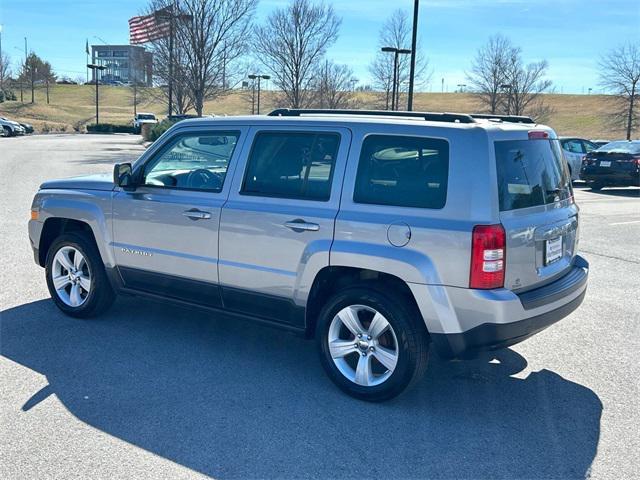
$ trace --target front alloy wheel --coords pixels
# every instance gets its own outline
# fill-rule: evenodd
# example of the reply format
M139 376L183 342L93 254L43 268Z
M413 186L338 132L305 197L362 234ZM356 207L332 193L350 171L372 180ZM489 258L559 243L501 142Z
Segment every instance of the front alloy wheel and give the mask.
M56 252L53 260L52 271L52 281L54 285L56 294L60 300L70 307L80 307L87 299L91 290L91 273L85 258L79 250L71 246L64 246Z
M62 235L55 240L48 250L46 264L46 278L49 291L57 307L66 314L75 317L86 318L102 313L111 305L114 299L114 293L108 280L102 260L94 240L85 232L75 232Z

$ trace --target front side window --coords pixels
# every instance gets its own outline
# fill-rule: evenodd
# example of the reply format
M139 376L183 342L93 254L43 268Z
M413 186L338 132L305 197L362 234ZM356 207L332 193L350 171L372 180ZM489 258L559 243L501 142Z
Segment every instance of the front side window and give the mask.
M449 158L449 145L447 141L440 139L391 135L369 135L363 143L358 168L353 202L361 203L407 207L439 209L444 207L447 193Z
M313 132L261 132L256 135L247 165L247 169L241 194L326 201L330 199L331 182L341 136L335 133Z
M151 186L220 192L223 186L229 163L241 132L235 131L227 132L213 132L181 135L172 141L170 145L145 166L143 184Z

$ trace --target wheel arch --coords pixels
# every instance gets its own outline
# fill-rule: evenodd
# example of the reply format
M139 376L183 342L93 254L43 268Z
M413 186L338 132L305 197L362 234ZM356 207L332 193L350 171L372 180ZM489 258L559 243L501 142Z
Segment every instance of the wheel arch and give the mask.
M38 262L40 266L45 267L48 251L55 239L66 233L83 233L87 235L94 244L98 247L94 233L91 227L88 223L78 220L70 218L56 217L51 217L45 220L41 234L38 249Z
M419 318L420 324L426 327L415 298L408 284L399 277L385 272L363 268L340 266L326 266L316 274L308 296L305 312L305 335L309 338L315 335L318 316L327 298L344 288L357 285L378 289L383 293L392 292L406 300Z

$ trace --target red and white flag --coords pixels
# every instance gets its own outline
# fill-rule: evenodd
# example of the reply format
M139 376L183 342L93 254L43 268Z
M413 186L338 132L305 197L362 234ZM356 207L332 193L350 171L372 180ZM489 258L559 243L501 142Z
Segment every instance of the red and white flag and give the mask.
M129 20L130 36L130 44L140 44L145 43L169 36L169 25L170 27L168 12L163 9L149 15L134 17Z

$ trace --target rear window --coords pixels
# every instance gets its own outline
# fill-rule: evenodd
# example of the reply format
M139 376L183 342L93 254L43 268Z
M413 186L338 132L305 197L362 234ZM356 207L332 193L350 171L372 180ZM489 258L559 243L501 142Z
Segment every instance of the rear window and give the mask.
M435 209L443 208L446 202L449 159L449 146L447 141L433 138L400 136L396 135L369 135L364 140L359 161L353 202L372 204Z
M500 210L504 211L550 204L568 198L572 195L569 175L557 140L523 140L521 141L501 141L495 142L496 163Z
M601 147L597 150L598 152L623 153L640 154L640 142L618 141L609 143Z

